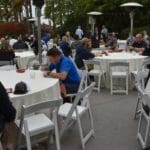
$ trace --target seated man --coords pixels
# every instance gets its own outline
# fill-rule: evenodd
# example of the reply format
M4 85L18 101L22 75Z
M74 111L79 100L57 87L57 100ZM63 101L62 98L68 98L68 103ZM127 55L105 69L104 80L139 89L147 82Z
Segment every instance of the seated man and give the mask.
M14 42L13 49L18 50L28 50L28 45L23 41L21 35L18 39L18 40L15 44Z
M117 47L117 39L115 33L111 33L109 34L108 35L108 39L105 45L106 47L110 47L110 49L115 51Z
M45 72L44 71L44 76L47 77L51 77L60 79L61 91L63 97L66 97L66 93L67 94L77 93L79 87L80 81L80 76L76 67L70 58L63 56L61 52L56 48L52 48L52 49L48 51L47 55L49 60L52 63L49 66L50 71ZM51 71L53 70L56 69L56 73L52 72Z
M84 59L87 60L94 58L96 56L92 53L91 52L91 40L90 40L87 38L83 38L82 40L82 44L78 47L76 51L75 62L78 68L80 69L84 69L84 62L83 61Z
M63 35L62 40L59 45L60 47L60 48L65 56L68 57L72 55L72 51L70 46L69 45L68 41L67 43L67 38L68 37L64 36Z
M133 50L139 53L139 54L143 54L146 49L147 49L147 45L146 44L143 40L142 34L137 34L135 38L135 40L133 44L131 45L133 46L129 46L129 50L133 51L131 50Z
M75 50L82 44L81 41L81 39L80 41L78 35L74 35L74 40L71 44L71 49L75 49Z

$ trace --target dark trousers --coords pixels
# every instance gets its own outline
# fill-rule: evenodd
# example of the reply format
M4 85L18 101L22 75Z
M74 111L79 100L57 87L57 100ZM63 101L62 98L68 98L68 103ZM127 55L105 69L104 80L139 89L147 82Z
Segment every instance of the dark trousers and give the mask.
M79 84L65 84L66 90L68 95L69 94L76 94L77 93L79 88ZM71 100L71 98L69 97L63 97L63 102L65 103L66 102L70 102ZM73 99L74 99L74 98L73 97Z

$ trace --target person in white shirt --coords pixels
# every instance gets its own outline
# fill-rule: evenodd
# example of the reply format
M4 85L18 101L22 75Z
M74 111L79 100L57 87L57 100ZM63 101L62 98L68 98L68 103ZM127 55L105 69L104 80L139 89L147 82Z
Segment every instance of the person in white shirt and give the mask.
M108 30L104 24L102 27L101 33L103 37L103 39L106 43L108 36Z
M79 39L83 39L82 38L84 34L82 28L81 30L81 26L77 26L79 27L77 28L75 34L78 35Z
M17 41L18 40L14 38L10 38L9 43L9 44L12 48L13 46Z

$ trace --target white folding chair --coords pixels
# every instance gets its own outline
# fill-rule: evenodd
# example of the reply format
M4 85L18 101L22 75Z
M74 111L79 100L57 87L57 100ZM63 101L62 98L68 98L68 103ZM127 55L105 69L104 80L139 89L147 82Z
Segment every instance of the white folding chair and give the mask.
M143 108L144 107L141 107L141 111L139 123L138 128L137 138L139 141L142 147L142 149L144 149L150 146L150 113L145 111ZM150 109L150 99L149 95L145 94L141 88L141 87L138 86L138 90L142 97L142 102L143 104L148 106Z
M59 132L58 130L57 115L58 109L62 103L62 101L60 98L59 100L47 101L29 106L22 106L21 118L19 122L17 120L16 124L19 128L19 132L17 149L19 150L20 148L22 134L25 135L27 147L27 150L31 150L32 149L31 142L31 137L33 137L42 133L51 132L49 131L55 130L55 134L56 144L57 150L60 150ZM52 115L52 120L44 114L40 113L36 113L38 112L46 109L48 109L53 112ZM34 144L39 142L45 140L44 138L37 141L34 141Z
M135 85L138 81L138 74L140 73L141 74L142 72L143 79L142 83L143 81L143 87L144 85L144 81L148 74L149 69L145 68L149 65L150 65L150 58L149 57L145 59L144 59L139 67L137 71L133 71L130 73L134 76L135 80Z
M84 150L85 146L85 145L91 136L94 136L94 130L93 119L90 104L90 96L95 85L95 83L92 83L91 85L86 88L82 91L80 91L77 95L73 104L71 103L66 103L61 106L58 113L60 117L67 118L64 121L64 122L61 129L60 134L62 136L66 130L70 127L70 124L72 124L72 120L75 121L77 121L79 131L82 147ZM81 118L87 111L89 115L91 129L90 130L86 136L83 135L83 130L81 124ZM79 106L77 105L81 99L83 99L82 102L81 106Z
M81 77L82 75L81 79L78 91L77 93L69 94L67 94L67 97L71 97L72 98L76 96L78 92L79 92L86 88L87 86L87 81L86 83L87 79L87 74L85 70L83 70L82 73Z
M128 84L129 68L129 63L127 62L123 62L120 61L116 62L110 62L109 65L110 81L111 96L113 93L126 93L127 96L128 94ZM125 90L116 90L118 89L114 90L113 87L113 79L120 79L118 78L125 79L125 84L126 82L125 86ZM122 71L114 71L115 68L120 68L124 70Z
M105 71L103 71L101 66L101 62L96 60L82 60L84 61L84 65L87 73L87 78L88 76L87 81L88 83L88 78L90 80L89 76L90 77L91 76L98 77L98 87L97 88L93 88L95 89L99 92L100 92L101 82L101 78L103 77L105 83ZM95 68L90 70L89 70L89 65L93 66Z
M126 49L127 46L126 41L127 40L119 40L117 41L118 45L118 48L122 49Z
M137 73L134 74L135 80L135 86L138 87L140 87L144 92L145 84L145 79L147 78L148 74L148 69L146 69L147 65L150 65L150 59L148 58L149 59L145 59L142 63L137 72ZM136 119L138 114L139 114L140 110L141 110L141 106L140 106L142 98L141 99L141 95L139 91L138 90L137 88L138 93L137 98L136 111L135 109L134 119Z
M39 58L40 57L36 56L32 58L29 58L27 65L28 70L29 69L38 70L40 66L39 59Z

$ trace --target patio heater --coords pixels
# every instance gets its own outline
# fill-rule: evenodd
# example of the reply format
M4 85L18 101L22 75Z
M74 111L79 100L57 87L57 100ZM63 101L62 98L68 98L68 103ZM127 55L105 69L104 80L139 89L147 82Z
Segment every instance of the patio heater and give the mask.
M41 41L41 10L44 4L44 0L33 0L33 5L35 5L37 9L36 8L37 14L37 20L38 24L37 28L38 32L38 45L39 57L39 61L41 65L42 61L42 56Z
M125 3L119 6L121 7L125 7L129 10L130 22L130 31L132 38L133 36L133 32L134 24L134 20L135 12L136 8L141 7L142 7L144 6L140 4L135 2L127 2L129 3Z
M92 37L94 35L94 31L96 22L96 16L99 16L103 14L100 12L93 11L93 12L86 13L89 15L89 24L91 24L91 29Z

